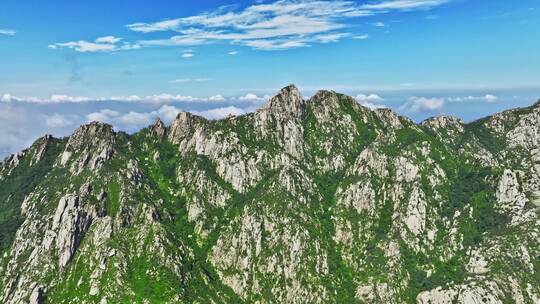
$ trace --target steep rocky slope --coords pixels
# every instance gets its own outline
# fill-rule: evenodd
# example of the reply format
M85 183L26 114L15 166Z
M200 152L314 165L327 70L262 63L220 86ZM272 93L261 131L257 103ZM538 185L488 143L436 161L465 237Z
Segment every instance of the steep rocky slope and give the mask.
M451 117L436 117L418 124L387 109L370 110L357 104L351 97L324 90L305 101L294 86L285 87L262 108L251 114L212 121L184 112L167 128L161 121L133 135L113 131L111 126L95 122L81 127L67 139L41 138L30 148L0 163L0 303L424 303L540 303L540 225L539 221L540 169L540 106L511 110L468 124Z

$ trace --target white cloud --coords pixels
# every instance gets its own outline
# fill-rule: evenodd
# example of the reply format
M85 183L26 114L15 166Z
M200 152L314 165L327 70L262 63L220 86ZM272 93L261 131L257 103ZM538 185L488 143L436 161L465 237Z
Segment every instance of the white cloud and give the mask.
M160 117L165 123L169 123L173 121L181 110L178 108L174 106L168 105L164 105L158 109L157 112L158 117Z
M213 95L215 96L211 96L207 99L210 101L214 101L221 102L227 100L221 95Z
M230 115L238 116L247 113L247 109L243 109L233 106L227 106L229 107L224 107L212 109L204 111L194 111L193 113L207 118L210 119L221 119L226 117Z
M148 125L152 123L153 119L156 117L158 112L155 111L146 113L133 111L130 111L126 113L122 113L109 109L103 109L96 112L90 113L86 115L87 122L97 121L110 124L120 129L124 130L133 131L139 129Z
M5 102L10 102L14 101L15 96L10 95L12 94L6 93L5 95L4 93L0 99L0 101Z
M464 97L450 97L449 96L448 101L452 102L456 102L475 101L484 101L490 103L498 101L498 97L492 94L485 94L487 95L479 96L472 96L472 95Z
M108 101L127 102L145 102L156 103L179 102L199 102L222 101L226 99L220 95L216 95L208 97L195 97L187 95L161 93L163 94L159 94L146 96L139 96L135 95L125 96L101 97L94 98L81 96L73 96L57 94L48 98L26 97L20 97L9 94L4 94L0 99L1 102L8 103L14 102L25 103L39 103L46 104L69 103L96 102Z
M0 35L4 35L13 36L16 34L16 31L11 29L0 29Z
M190 58L194 56L196 55L192 53L196 53L192 50L183 50L182 53L182 58Z
M434 111L442 109L445 103L443 98L437 98L415 97L411 97L408 102L401 106L400 110L411 112L419 112Z
M89 114L86 115L87 120L88 122L97 121L106 123L110 123L113 119L113 118L118 116L121 114L117 112L109 109L104 109L97 112L93 112Z
M286 50L296 48L310 46L305 40L270 40L268 39L264 40L250 40L245 42L245 45L253 48L259 50Z
M332 34L318 35L314 37L314 41L320 42L321 43L325 43L336 42L345 37L349 35L348 33L336 33Z
M271 98L269 97L271 96L267 95L260 97L257 95L252 93L248 93L247 95L241 96L237 98L240 101L252 101L250 102L259 101L265 101Z
M126 114L119 116L118 119L121 124L122 125L126 126L129 128L132 126L139 128L142 126L149 125L151 124L153 119L150 117L152 116L147 113L142 113L131 111Z
M176 84L181 83L198 82L204 82L212 80L213 79L209 78L200 77L198 78L182 78L169 81L169 83Z
M76 125L77 124L79 120L79 116L77 115L64 115L56 113L52 115L46 115L45 118L45 123L47 127L52 128L60 128L72 126Z
M12 95L8 93L9 94L3 94L0 100L2 102L11 102L34 103L75 103L91 101L91 99L87 97L77 96L71 96L58 94L54 94L50 96L50 98L45 99L34 97L21 97Z
M368 34L365 34L361 35L354 36L351 38L358 40L365 40L369 38L370 36Z
M376 22L372 24L373 26L378 27L384 27L386 26L385 23L381 22Z
M498 97L494 95L490 94L488 94L484 96L484 100L487 102L496 102L498 99Z
M113 36L103 36L105 37L100 37L95 40L96 43L102 43L115 44L123 39Z
M355 98L357 101L362 102L380 102L384 100L383 98L376 94L358 94Z
M87 97L83 97L79 96L77 97L65 95L52 95L49 100L53 103L69 103L86 102L91 100L91 99Z
M181 102L193 102L202 101L202 99L200 98L195 97L191 96L167 94L168 93L162 93L162 94L147 96L143 98L144 100L154 102L170 102L174 101Z
M30 146L38 137L42 137L46 134L53 134L56 136L65 136L71 133L75 127L81 123L83 118L76 114L70 113L50 113L46 114L40 109L25 104L11 103L0 103L0 158L12 153L16 153L21 150Z
M226 54L230 55L237 55L238 53L238 51L231 51Z
M387 108L387 106L379 103L385 100L377 94L358 94L355 98L360 104L371 109Z
M148 112L143 112L131 111L124 113L109 109L105 109L85 115L87 122L96 121L110 124L121 130L134 131L147 126L151 124L155 119L159 117L166 123L170 123L174 120L176 116L181 110L175 106L167 105L162 105L159 109Z
M135 95L132 95L128 96L116 96L105 98L107 97L97 98L93 100L100 101L113 101L132 102L140 102L144 101L142 97Z
M0 141L0 157L4 157L11 153L15 153L30 145L39 135L43 127L37 123L27 110L15 107L11 104L0 103L0 128L1 132Z
M450 0L393 0L391 1L382 1L378 3L366 4L362 6L363 9L372 10L404 10L423 9L427 9L431 8L450 2Z
M414 0L380 1L362 5L352 1L341 0L333 1L311 0L281 0L270 3L257 3L239 10L234 6L221 7L215 10L196 15L180 18L147 23L143 22L126 25L130 30L143 33L162 32L168 32L175 33L169 39L147 40L139 42L144 45L198 45L213 42L228 42L232 44L238 44L261 50L282 50L309 46L313 43L325 43L336 42L349 35L340 31L345 28L351 28L349 19L375 15L389 12L393 10L406 10L431 8L447 2L442 0ZM382 21L374 25L384 26Z
M103 37L100 37L91 42L83 40L67 42L63 43L57 43L49 45L49 48L54 49L63 49L65 48L72 49L78 52L110 52L128 50L138 49L142 46L139 44L133 44L125 42L121 44L118 43L123 39L117 37L111 36L107 36Z
M386 105L373 103L369 102L361 102L360 104L363 106L373 110L374 109L378 109L389 108Z

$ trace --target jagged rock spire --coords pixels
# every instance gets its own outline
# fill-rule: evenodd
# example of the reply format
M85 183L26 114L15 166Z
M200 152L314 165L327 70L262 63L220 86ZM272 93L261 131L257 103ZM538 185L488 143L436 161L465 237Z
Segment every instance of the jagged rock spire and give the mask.
M151 127L151 129L150 127L151 133L160 138L163 138L166 134L167 131L165 126L164 124L159 117L158 117L155 122Z
M273 113L292 114L296 116L297 115L301 114L305 103L299 90L295 85L291 84L281 89L276 96L272 97L269 101L260 111L269 111Z
M183 111L178 113L176 118L171 125L170 130L168 136L170 141L177 144L179 140L185 136L188 135L191 129L198 120L203 120L204 118L194 115L188 112Z

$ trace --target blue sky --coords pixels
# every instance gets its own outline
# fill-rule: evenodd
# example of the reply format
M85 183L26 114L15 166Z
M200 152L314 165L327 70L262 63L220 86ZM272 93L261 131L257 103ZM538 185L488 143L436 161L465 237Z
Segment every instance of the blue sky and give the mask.
M253 111L281 87L294 82L307 97L319 89L329 89L355 96L359 102L372 107L387 106L418 121L433 115L449 114L472 120L503 109L532 104L540 95L540 4L537 0L504 1L444 0L385 0L351 1L285 0L277 1L187 1L159 0L29 1L4 0L0 4L0 156L20 150L45 132L64 137L81 123L96 120L112 123L117 129L133 132L159 116L169 122L178 110L187 110L212 118Z

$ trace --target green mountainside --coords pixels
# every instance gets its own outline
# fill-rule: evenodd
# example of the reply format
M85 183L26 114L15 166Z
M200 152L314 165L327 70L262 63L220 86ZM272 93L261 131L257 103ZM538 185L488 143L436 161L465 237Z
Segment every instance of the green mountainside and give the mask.
M418 124L387 109L369 110L347 96L330 91L321 91L305 101L295 86L287 86L255 113L213 121L182 111L169 128L160 121L133 135L115 131L108 124L92 123L80 127L69 138L59 139L47 136L37 140L32 147L0 163L0 303L477 303L540 303L540 105L508 111L467 124L453 117L435 117Z

